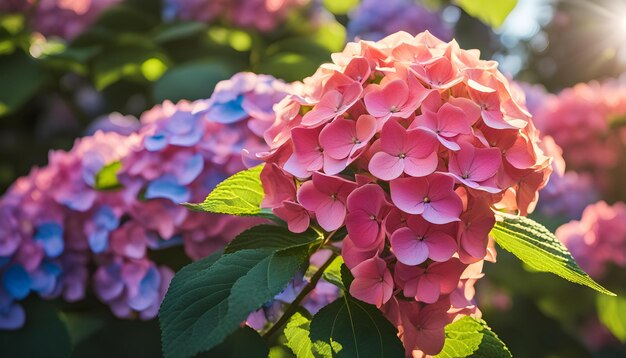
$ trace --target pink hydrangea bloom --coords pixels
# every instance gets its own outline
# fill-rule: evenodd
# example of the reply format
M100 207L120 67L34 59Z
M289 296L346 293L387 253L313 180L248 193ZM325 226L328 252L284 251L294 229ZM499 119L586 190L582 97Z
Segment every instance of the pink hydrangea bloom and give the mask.
M270 106L285 96L288 85L269 76L241 73L219 84L210 99L195 102L163 103L144 113L140 118L141 128L128 135L101 131L77 141L71 151L51 151L48 166L33 169L28 176L18 179L0 200L0 212L3 218L0 222L0 328L13 329L24 325L24 313L18 302L33 292L45 298L62 297L69 301L81 300L89 284L100 300L110 306L114 314L123 318L154 319L173 274L171 269L151 261L147 254L156 250L182 245L189 259L199 259L222 247L240 232L260 220L192 212L178 204L185 201L200 202L222 180L259 160L241 157L243 148L262 151L267 149L260 134L274 122ZM96 191L97 175L105 166L116 162L122 164L116 175L121 187Z
M621 267L626 266L626 204L619 202L613 205L609 205L603 201L585 207L581 219L572 221L561 226L556 231L557 238L563 242L583 269L594 278L601 278L612 264Z
M270 150L256 154L266 163L260 178L268 194L262 205L286 221L294 231L301 232L309 224L330 232L346 227L348 235L342 240L342 257L355 278L349 291L353 296L380 308L391 322L397 325L408 355L435 354L442 349L445 325L461 316L480 314L473 301L473 284L480 278L483 260L494 258L488 246L488 234L495 222L494 208L526 214L535 206L538 190L544 186L552 169L550 157L542 150L540 138L523 103L493 62L479 60L477 51L462 51L456 42L443 42L427 32L414 36L400 32L376 42L348 43L344 51L332 55L333 62L322 66L289 96L275 106L276 120L264 135Z
M626 135L626 130L623 125L626 114L626 88L622 83L609 81L603 83L593 82L586 84L582 83L570 88L566 88L557 95L550 95L536 111L536 124L543 134L553 137L555 142L563 149L563 156L569 170L574 170L580 173L589 173L603 195L614 195L615 186L621 184L615 182L613 172L620 163L620 155L624 150L623 142Z

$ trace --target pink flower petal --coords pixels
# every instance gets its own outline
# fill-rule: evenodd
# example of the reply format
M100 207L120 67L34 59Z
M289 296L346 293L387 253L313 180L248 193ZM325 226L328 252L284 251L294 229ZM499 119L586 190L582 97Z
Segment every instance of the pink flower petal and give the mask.
M414 232L406 227L396 230L391 236L390 240L393 251L398 260L404 264L411 266L418 265L426 261L429 256L429 247L425 241L418 238Z
M374 154L369 163L368 168L371 173L378 178L384 180L392 180L399 177L404 171L404 160L392 155L385 152L379 152Z
M426 303L435 303L439 299L440 293L440 288L439 284L438 277L431 277L431 275L425 274L420 277L418 282L417 289L416 300Z
M425 242L428 246L429 258L434 261L441 262L446 261L451 258L457 249L457 244L455 239L449 235L443 232L439 231L434 231L429 234L425 240Z

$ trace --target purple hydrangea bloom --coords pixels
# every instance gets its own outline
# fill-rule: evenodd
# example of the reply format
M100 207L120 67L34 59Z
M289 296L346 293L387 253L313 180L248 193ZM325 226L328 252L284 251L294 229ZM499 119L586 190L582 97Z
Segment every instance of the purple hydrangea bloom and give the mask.
M363 0L360 5L349 13L349 21L347 27L348 39L358 39L376 41L399 31L405 31L413 35L420 33L427 30L437 37L445 41L451 40L454 34L453 27L442 19L441 14L428 10L414 0L386 0L383 5L379 0Z
M165 0L163 14L164 20L171 20L178 19L186 21L190 21L211 22L221 20L231 23L238 27L251 28L266 32L274 29L285 21L290 11L304 7L310 4L310 0Z
M586 206L598 200L599 194L596 192L594 183L591 176L585 173L579 173L572 171L568 171L562 175L559 173L554 173L545 187L540 191L539 200L537 204L537 209L541 214L546 216L563 218L569 220L579 218Z
M62 297L70 302L83 299L87 286L92 286L99 299L110 306L114 314L123 318L139 317L143 319L154 318L173 275L171 268L157 265L147 257L150 251L182 244L190 259L199 259L222 247L242 230L261 220L192 212L178 204L185 201L200 202L222 180L245 168L242 149L265 150L260 130L269 127L274 120L271 107L286 95L289 85L268 76L240 74L219 84L211 98L195 102L163 103L141 115L141 127L127 135L101 131L77 141L71 151L51 151L48 166L33 169L28 176L18 179L0 200L0 235L0 329L18 329L24 322L24 313L18 302L33 292L45 298ZM122 165L117 174L121 188L107 190L96 190L96 177L103 167L116 162ZM239 106L243 112L223 123L209 116L226 103Z
M3 0L0 6L0 11L5 12L23 12L28 16L28 20L34 30L46 36L56 36L68 40L72 39L82 32L96 20L100 14L110 7L121 2L123 0L41 0L37 1L31 0Z

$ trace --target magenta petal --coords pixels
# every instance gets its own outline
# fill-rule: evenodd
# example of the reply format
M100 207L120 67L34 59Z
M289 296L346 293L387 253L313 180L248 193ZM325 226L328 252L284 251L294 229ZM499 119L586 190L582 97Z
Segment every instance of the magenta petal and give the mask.
M318 222L323 229L327 231L332 231L336 230L343 225L346 214L346 209L343 203L339 201L328 198L328 200L322 203L315 211L316 217Z
M501 151L497 148L476 149L471 166L471 170L469 174L470 179L477 182L482 182L494 176L501 165Z
M377 254L377 248L373 250L362 250L357 248L350 237L346 236L342 243L342 256L347 267L352 270L355 267L362 262L372 258Z
M343 171L348 165L349 159L347 158L342 159L338 160L330 157L324 154L324 172L328 175L335 175Z
M409 175L416 177L421 177L429 175L433 173L437 169L438 163L438 156L436 151L431 153L431 154L424 158L416 158L411 156L407 156L404 160L404 171Z
M397 230L392 234L390 240L393 251L399 261L404 264L411 266L418 265L426 261L429 256L429 247L425 241L419 239L411 229L405 227Z
M359 299L365 302L373 304L380 308L385 303L391 298L393 287L393 281L390 273L386 266L386 262L377 256L362 262L351 270L355 278L350 287L350 294Z
M377 130L377 123L376 118L370 115L361 115L358 119L356 125L356 134L358 139L362 142L368 142L375 134Z
M317 190L312 181L307 181L302 184L298 190L297 195L298 202L306 209L310 211L316 211L318 207L322 205L326 201L330 200L330 196Z
M404 169L404 161L397 156L393 156L385 152L377 152L371 159L368 168L371 173L378 178L384 180L390 180L394 179L398 177L403 173Z
M414 178L400 178L390 181L390 187L391 197L392 201L398 208L406 213L413 214L421 214L424 212L425 206L423 201L428 192L428 183L426 179L422 178Z
M471 134L471 128L464 112L459 108L447 103L446 103L438 110L438 118L440 122L440 130L442 136L447 137L455 136L459 134Z
M383 127L381 133L381 149L386 152L392 155L396 156L407 151L408 151L409 146L407 142L407 132L396 120L392 119L386 122Z
M467 266L455 258L442 263L432 263L428 270L429 274L427 275L437 279L440 290L442 294L447 294L456 289L461 275Z
M436 231L429 234L425 241L428 246L429 258L435 261L441 262L446 261L451 258L457 249L457 244L455 239L441 231Z
M353 241L356 246L363 249L369 249L375 244L376 244L380 228L377 221L371 219L369 214L361 209L357 211L353 211L348 214L346 220L346 227L351 237L353 237Z
M289 230L295 233L301 233L307 230L310 224L310 217L307 211L299 204L288 201L283 202L283 206L274 208L273 212L279 217L287 222Z
M301 178L307 178L312 174L307 170L308 166L308 163L305 163L299 159L294 152L285 163L283 169L288 173L296 177Z
M352 296L362 301L370 304L377 305L377 307L380 307L383 300L384 291L383 286L379 279L363 279L355 277L354 281L351 283L349 291Z
M439 298L440 294L440 290L439 283L436 276L432 277L432 275L426 274L420 277L417 287L417 291L416 300L427 303L435 303Z
M354 146L353 138L356 136L355 129L356 123L350 120L339 118L326 126L321 132L319 141L324 150L324 154L336 159L342 159L349 156Z
M462 209L462 204L461 199L456 196L456 200L442 200L436 203L425 204L422 216L428 222L435 224L446 224L461 220L459 218Z
M457 151L460 150L460 145L455 142L444 137L440 135L437 136L437 137L440 143L447 148L453 151Z

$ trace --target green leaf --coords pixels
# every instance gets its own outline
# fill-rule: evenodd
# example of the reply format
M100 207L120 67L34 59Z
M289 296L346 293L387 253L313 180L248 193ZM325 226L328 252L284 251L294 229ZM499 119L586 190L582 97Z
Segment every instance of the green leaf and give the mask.
M600 321L610 330L613 335L623 343L626 343L626 299L619 297L610 297L603 295L598 295L596 304Z
M326 269L323 274L323 278L327 281L333 284L341 289L345 291L349 291L350 286L354 278L352 274L345 264L343 259L341 256L337 256L333 261Z
M473 357L503 358L507 358L512 356L510 352L506 346L490 328L486 324L483 320L477 320L468 316L446 326L445 330L446 338L442 351L435 357L442 358Z
M321 309L313 318L310 325L310 337L316 351L323 357L404 357L404 349L396 334L396 329L382 314L376 307L357 300L347 294Z
M164 67L169 61L165 56L156 49L148 46L137 44L111 47L104 49L100 55L94 58L93 63L93 73L96 89L102 90L115 83L123 79L127 79L140 82L144 82L151 79L146 77L146 66L154 63L158 60Z
M333 0L323 0L323 6L327 9L332 13L336 15L344 15L354 8L359 4L359 0L345 0L341 1Z
M122 165L120 161L116 161L106 165L96 174L95 179L95 189L100 190L108 190L117 189L121 187L117 175Z
M0 77L2 80L0 83L0 116L4 115L17 109L24 104L33 96L34 96L44 83L46 77L37 61L20 51L17 51L12 54L0 56Z
M517 0L500 0L496 1L490 0L455 0L455 3L467 13L494 28L499 28L509 14L517 4Z
M289 320L284 330L284 333L287 340L286 344L293 352L297 358L314 358L313 351L313 347L310 337L309 339L310 319L297 312Z
M245 325L244 327L240 328L226 338L221 344L207 352L198 355L199 358L207 358L211 357L218 358L226 357L235 358L267 358L269 353L269 349L261 336L254 330Z
M342 274L341 270L344 265L344 261L341 256L337 256L325 270L323 274L323 278L327 281L344 290L347 290L344 285L342 278Z
M168 99L175 102L183 99L192 100L208 98L216 84L220 81L228 78L238 71L226 62L213 59L200 61L182 64L172 68L161 77L155 84L153 90L153 97L156 102L161 102Z
M251 228L241 233L232 241L228 245L225 249L225 253L231 253L245 249L263 249L280 250L303 246L307 246L313 243L318 242L322 239L320 234L311 229L299 234L292 233L287 227L274 225L262 224Z
M500 246L515 255L532 269L543 272L549 272L575 283L593 288L597 291L612 296L616 295L597 283L579 267L575 260L564 245L548 230L540 224L526 217L498 214L502 216L502 221L497 221L490 234Z
M163 43L187 38L195 36L204 32L207 30L207 26L205 24L197 22L178 22L180 23L167 24L161 25L161 27L155 30L155 33L153 37L153 40L158 43Z
M24 327L15 331L0 330L0 357L49 357L53 358L69 357L71 350L71 343L67 328L65 324L61 319L59 313L52 303L41 301L37 299L31 299L25 304L26 314L26 322Z
M264 191L260 179L260 175L263 165L260 165L255 167L235 174L216 186L216 187L207 197L203 203L197 204L183 204L194 210L204 211L213 213L243 216L254 216L267 214L267 212L262 211L260 206L264 196Z
M118 5L109 8L101 14L97 20L92 26L92 28L119 33L124 33L131 32L143 34L153 28L158 23L156 19L150 16L146 12L127 5Z
M301 246L289 249L276 251L267 249L243 250L224 255L211 265L211 260L202 259L187 266L177 273L171 283L160 310L163 350L166 357L188 357L215 347L239 327L240 323L246 319L248 314L259 308L283 290L294 275L307 261L308 247Z

